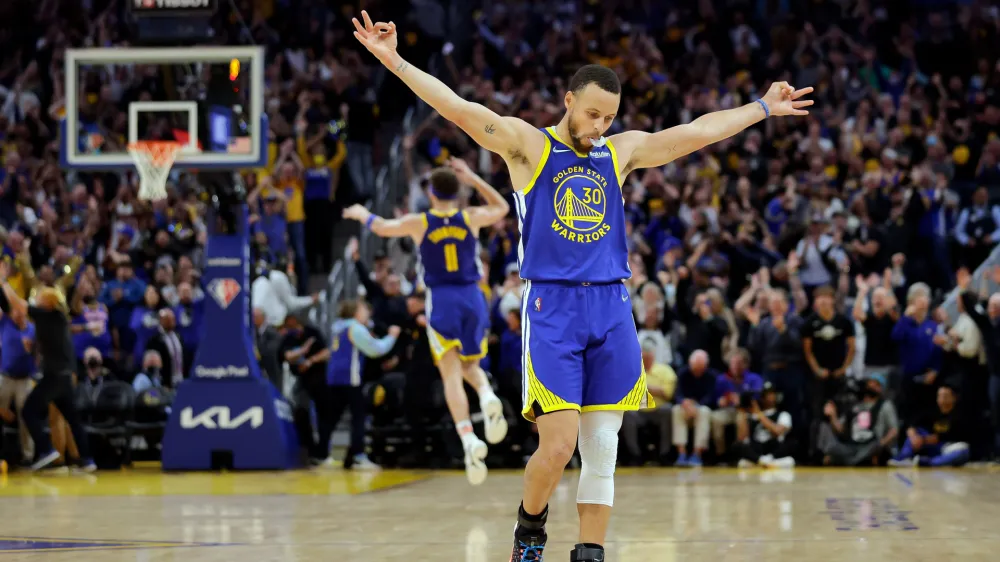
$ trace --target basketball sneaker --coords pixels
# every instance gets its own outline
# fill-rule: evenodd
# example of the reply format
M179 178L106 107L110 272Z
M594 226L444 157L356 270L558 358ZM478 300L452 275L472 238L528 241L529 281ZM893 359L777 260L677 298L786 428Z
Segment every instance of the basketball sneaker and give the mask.
M533 530L529 530L519 525L515 526L513 551L511 555L510 562L543 562L543 553L547 539L547 535L543 529Z
M463 437L465 469L468 481L475 486L482 484L486 479L488 471L485 461L488 451L487 444L471 433Z
M481 407L484 418L484 432L486 440L489 444L497 444L503 441L506 436L508 429L508 423L504 415L504 409L503 404L499 398L494 395L481 403Z
M48 453L39 457L39 459L29 468L33 471L38 471L46 468L60 458L60 453L54 450L53 450Z

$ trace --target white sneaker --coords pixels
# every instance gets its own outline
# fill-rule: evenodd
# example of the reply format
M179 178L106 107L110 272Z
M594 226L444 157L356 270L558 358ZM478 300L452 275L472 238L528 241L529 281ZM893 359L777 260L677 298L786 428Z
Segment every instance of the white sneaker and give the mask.
M795 468L795 461L793 457L788 457L776 458L772 458L766 462L761 463L763 467L770 468Z
M742 458L737 462L737 467L742 469L749 468L756 466L757 465L748 459Z
M374 471L381 470L381 466L375 463L365 454L360 454L355 456L351 468L352 470L367 471Z
M503 441L506 436L508 429L508 424L505 418L503 404L500 399L495 396L481 403L482 412L484 417L484 433L487 442L491 444L497 444Z
M35 463L31 465L31 471L37 471L45 468L60 458L60 453L54 450L49 453L41 457Z
M466 469L466 473L469 483L475 486L481 485L485 480L487 476L488 470L484 460L487 456L488 450L487 444L477 438L466 440L464 461Z
M893 467L914 467L919 465L919 456L915 456L911 458L898 460L894 459L890 459L887 463L888 466Z

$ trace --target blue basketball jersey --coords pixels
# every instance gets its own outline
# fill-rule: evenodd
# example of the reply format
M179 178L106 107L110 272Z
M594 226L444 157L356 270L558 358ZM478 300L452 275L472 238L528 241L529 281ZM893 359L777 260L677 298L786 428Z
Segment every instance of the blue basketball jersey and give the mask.
M420 245L420 270L424 285L430 287L477 284L482 276L482 268L479 256L479 245L477 237L468 224L468 219L466 214L457 210L449 211L437 211L432 209L424 214L427 227Z
M521 235L519 251L520 275L524 280L581 283L608 283L630 278L624 206L618 171L618 158L612 143L606 138L599 139L588 154L578 153L558 137L553 126L545 130L545 149L529 185L514 195Z
M334 335L332 339L330 358L327 365L327 385L359 386L366 358L353 343L349 336L349 329L345 329Z

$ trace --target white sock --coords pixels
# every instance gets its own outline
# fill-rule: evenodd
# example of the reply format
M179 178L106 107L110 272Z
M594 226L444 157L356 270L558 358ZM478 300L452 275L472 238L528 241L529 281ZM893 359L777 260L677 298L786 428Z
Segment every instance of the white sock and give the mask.
M488 383L477 389L477 393L481 404L484 403L491 402L498 399L493 390L491 386Z
M467 446L471 442L473 443L479 440L474 431L474 428L470 420L468 419L456 423L456 430L462 440L463 446Z

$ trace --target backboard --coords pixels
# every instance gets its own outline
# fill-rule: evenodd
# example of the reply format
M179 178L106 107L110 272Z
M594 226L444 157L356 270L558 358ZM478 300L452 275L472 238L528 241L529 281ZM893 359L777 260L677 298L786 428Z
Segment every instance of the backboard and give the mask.
M252 168L267 165L268 130L264 108L264 50L260 47L231 47L200 46L194 47L104 48L66 50L65 59L65 117L62 123L61 160L66 169L109 170L135 167L127 149L127 143L146 140L165 140L181 142L193 149L179 154L173 168L202 170Z

